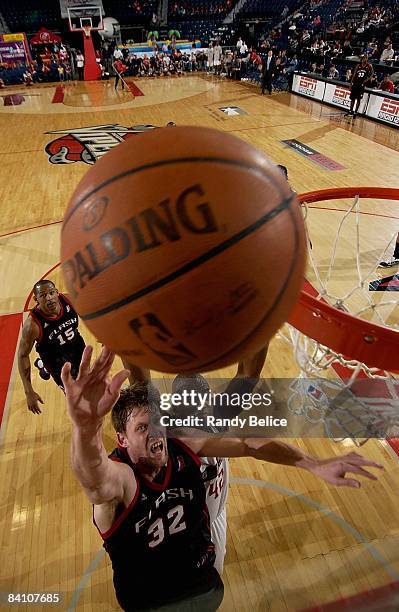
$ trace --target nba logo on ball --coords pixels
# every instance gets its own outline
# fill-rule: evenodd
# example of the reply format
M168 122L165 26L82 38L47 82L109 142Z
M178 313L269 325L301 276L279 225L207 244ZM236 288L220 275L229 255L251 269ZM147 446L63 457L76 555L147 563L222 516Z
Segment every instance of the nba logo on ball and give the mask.
M93 166L79 184L67 208L62 229L61 259L68 292L77 311L98 340L132 363L163 372L194 372L212 370L238 361L262 348L287 318L295 303L302 285L306 254L304 223L298 202L281 172L261 151L231 135L205 128L179 127L152 130L118 146Z

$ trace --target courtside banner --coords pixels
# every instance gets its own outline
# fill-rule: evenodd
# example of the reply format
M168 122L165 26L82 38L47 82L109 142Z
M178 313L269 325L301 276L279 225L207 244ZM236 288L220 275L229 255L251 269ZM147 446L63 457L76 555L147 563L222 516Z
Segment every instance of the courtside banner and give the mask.
M323 98L325 86L325 82L312 77L308 75L294 74L293 85L292 90L293 92L307 96L316 100L322 100Z
M371 94L370 97L367 111L367 115L395 127L399 127L399 96L395 98L387 97Z
M325 91L323 101L329 104L348 110L350 109L350 87L348 86L330 83L326 83ZM365 93L360 104L359 112L363 113L366 105L369 94Z

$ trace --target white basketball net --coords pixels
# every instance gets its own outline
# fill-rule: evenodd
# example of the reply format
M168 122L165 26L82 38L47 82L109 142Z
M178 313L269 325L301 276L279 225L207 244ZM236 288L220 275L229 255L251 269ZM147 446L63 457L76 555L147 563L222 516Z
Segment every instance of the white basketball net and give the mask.
M292 346L295 359L300 369L300 376L291 386L292 393L288 401L288 408L291 414L304 417L308 422L323 424L326 434L337 441L350 438L359 446L372 437L383 438L399 435L399 376L344 356L308 337L287 323L278 335ZM310 248L310 237L308 233L309 250L308 255L310 269L307 276L320 294L318 299L326 301L331 306L384 326L399 329L398 324L390 322L396 310L396 321L399 321L398 299L380 299L387 294L369 290L369 282L379 277L377 270L380 262L392 254L398 230L393 233L392 237L372 261L362 261L361 208L361 198L356 196L343 215L332 243L332 249L329 263L323 262L325 273L317 262L317 251ZM345 259L348 252L348 236L353 244L356 279L350 288L337 295L342 286L333 275L336 273L340 242L345 239ZM379 393L370 392L352 393L353 385L361 380L361 389L367 389L367 383L364 379L380 381ZM307 232L309 211L308 205L303 202ZM338 395L345 398L341 406L330 399ZM317 379L314 385L309 385L309 379ZM389 269L382 276L390 275ZM374 387L368 383L369 391ZM343 274L342 267L337 274ZM346 377L341 379L343 371Z

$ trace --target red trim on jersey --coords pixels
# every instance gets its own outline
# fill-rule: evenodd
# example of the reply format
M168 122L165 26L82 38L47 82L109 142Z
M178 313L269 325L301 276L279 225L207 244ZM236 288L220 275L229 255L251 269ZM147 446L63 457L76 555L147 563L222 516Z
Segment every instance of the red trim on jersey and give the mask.
M42 326L40 322L37 318L35 314L34 315L33 310L31 310L29 314L35 322L37 324L39 331L39 338L34 342L40 343L41 339L42 341L43 334L43 330Z
M130 503L122 512L118 517L110 528L110 529L105 532L101 532L98 526L95 521L94 514L94 504L93 507L93 522L100 534L104 541L111 536L127 517L130 512L134 506L138 498L140 491L140 484L133 470L132 471L133 475L136 481L137 488L134 497ZM119 461L121 460L115 459L111 459L114 460Z
M181 440L177 438L173 438L172 440L176 443L183 448L183 449L195 462L199 467L201 465L201 461L198 455Z

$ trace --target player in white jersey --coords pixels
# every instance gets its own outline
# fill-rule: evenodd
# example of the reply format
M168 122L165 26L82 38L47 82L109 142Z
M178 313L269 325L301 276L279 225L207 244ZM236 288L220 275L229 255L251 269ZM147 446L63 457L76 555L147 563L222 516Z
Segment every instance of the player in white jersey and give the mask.
M206 501L210 518L212 541L215 547L216 558L214 566L222 576L226 549L227 521L226 503L228 495L229 477L229 466L228 459L221 457L201 457L201 469L206 490ZM209 384L203 376L197 374L193 375L179 375L173 380L172 393L180 393L194 391L200 394L207 394L210 390ZM258 378L236 378L232 380L224 391L227 395L233 393L250 393L256 385ZM225 400L224 405L217 405L212 407L206 406L201 410L202 417L211 412L217 418L223 416L232 418L241 412L241 406L231 406ZM213 434L221 433L221 430L210 426L206 426L200 429ZM179 406L177 413L180 418L184 416L183 407ZM192 415L195 405L190 405L188 412Z
M206 501L209 513L211 525L211 535L215 548L216 557L214 566L221 576L223 573L224 559L226 552L227 514L226 509L226 505L228 493L229 473L229 468L228 459L224 458L215 458L201 458L201 471L205 475Z

